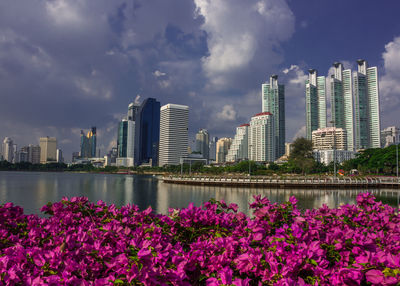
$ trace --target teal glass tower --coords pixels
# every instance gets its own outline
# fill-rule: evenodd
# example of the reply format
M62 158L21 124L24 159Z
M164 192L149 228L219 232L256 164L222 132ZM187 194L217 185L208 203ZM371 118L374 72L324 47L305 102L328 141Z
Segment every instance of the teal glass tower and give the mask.
M275 148L275 156L274 160L275 160L285 154L285 130L286 132L285 123L285 90L284 85L278 84L278 75L272 75L269 80L269 83L262 84L262 112L267 112L271 113L274 119L275 124L274 128Z

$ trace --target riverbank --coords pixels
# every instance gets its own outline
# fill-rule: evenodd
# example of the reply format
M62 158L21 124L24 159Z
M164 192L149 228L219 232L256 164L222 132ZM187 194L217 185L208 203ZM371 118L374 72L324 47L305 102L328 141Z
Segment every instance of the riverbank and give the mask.
M287 188L291 189L296 188L312 188L316 189L335 188L359 188L357 189L380 188L399 189L400 187L399 181L395 178L378 178L374 177L360 178L335 178L331 177L321 178L298 178L280 179L268 177L218 177L196 176L191 177L177 176L164 176L162 179L164 183L175 184L219 186L244 187L265 188Z

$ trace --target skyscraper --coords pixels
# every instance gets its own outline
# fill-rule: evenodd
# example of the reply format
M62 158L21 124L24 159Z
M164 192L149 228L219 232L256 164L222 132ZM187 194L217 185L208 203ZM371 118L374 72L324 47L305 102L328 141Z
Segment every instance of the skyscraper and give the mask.
M160 129L160 103L154 98L147 98L138 108L131 112L133 102L130 106L130 112L137 115L131 117L135 122L136 126L135 131L136 135L135 142L135 165L140 165L143 163L147 163L152 162L152 166L158 166L158 156Z
M331 90L331 107L332 119L334 127L342 128L346 130L347 134L347 146L348 150L354 150L354 138L353 107L353 87L351 73L351 69L343 70L343 65L338 62L333 63L334 69L334 75L330 78Z
M85 135L82 129L81 132L81 141L80 145L81 149L81 158L92 158L96 157L96 146L97 142L96 133L96 127L92 127L90 131Z
M248 145L249 159L254 161L265 162L273 162L276 158L276 150L275 145L276 141L275 139L276 137L274 133L276 129L274 125L274 119L273 115L269 112L263 112L255 115L251 118L249 130Z
M285 152L285 105L284 92L285 94L284 85L278 85L278 76L273 74L270 78L269 83L262 84L262 112L267 112L271 113L274 117L274 123L275 132L274 130L275 141L274 145L276 149L274 153L275 159L274 157L272 161L282 156Z
M176 165L180 164L180 159L187 156L188 150L188 130L189 110L188 106L173 104L168 104L161 107L160 112L160 132L159 155L159 166L170 165Z
M57 162L56 161L57 139L54 137L50 137L46 136L48 137L41 137L39 141L40 143L40 148L41 152L40 159L40 163L44 164L53 162Z
M118 153L118 157L121 158L134 158L134 154L135 132L135 121L124 119L119 123L118 132L118 138L117 143Z
M196 135L196 151L200 153L204 159L210 160L209 159L209 134L207 130L205 129L200 129L198 133Z
M317 71L314 69L309 69L309 78L306 82L306 135L307 139L311 140L311 135L313 131L319 128L325 128L326 126L326 80L324 76L317 76Z
M209 160L212 161L216 161L216 150L217 152L216 146L218 139L218 137L212 137L212 138L209 144Z
M235 162L240 160L244 160L249 158L248 153L248 130L250 125L248 124L243 124L236 128L236 133L228 152L226 159L227 162Z
M3 160L7 161L10 163L14 162L13 161L14 150L13 145L14 145L12 139L6 136L3 142Z

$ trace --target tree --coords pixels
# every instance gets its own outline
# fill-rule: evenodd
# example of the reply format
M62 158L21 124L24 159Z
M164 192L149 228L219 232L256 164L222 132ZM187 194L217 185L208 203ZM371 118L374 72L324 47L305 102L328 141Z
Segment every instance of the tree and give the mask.
M298 169L303 173L309 173L313 168L316 163L312 153L312 141L303 137L301 137L296 139L293 143L293 149L289 157L289 163L293 169Z

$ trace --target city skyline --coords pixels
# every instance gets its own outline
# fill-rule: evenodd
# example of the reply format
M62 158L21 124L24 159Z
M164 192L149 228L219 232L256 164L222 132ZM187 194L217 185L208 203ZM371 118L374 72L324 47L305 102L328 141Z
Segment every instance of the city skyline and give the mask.
M197 0L191 1L157 1L140 3L121 1L73 1L55 0L38 2L5 0L0 3L0 81L0 138L9 137L21 147L36 143L39 137L48 136L56 137L68 161L71 153L80 149L79 140L80 130L92 126L97 126L97 146L103 155L116 145L118 124L126 110L126 105L135 100L139 102L146 98L156 98L162 105L172 102L189 106L191 111L189 119L189 138L194 138L197 131L202 128L207 129L211 137L233 137L236 127L247 122L252 115L260 112L260 85L268 80L270 75L278 74L280 83L285 84L286 124L286 141L291 141L297 135L305 136L304 93L308 69L315 68L322 75L332 75L332 62L342 62L345 69L357 70L356 59L367 58L369 65L378 67L381 104L381 129L400 125L396 112L399 108L400 24L397 20L398 3L393 1L384 5L362 1L282 1L254 0L244 3L238 0L213 2ZM339 13L341 21L334 21Z

